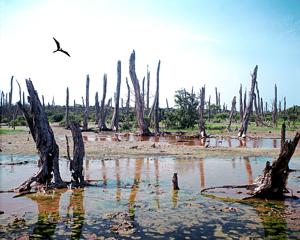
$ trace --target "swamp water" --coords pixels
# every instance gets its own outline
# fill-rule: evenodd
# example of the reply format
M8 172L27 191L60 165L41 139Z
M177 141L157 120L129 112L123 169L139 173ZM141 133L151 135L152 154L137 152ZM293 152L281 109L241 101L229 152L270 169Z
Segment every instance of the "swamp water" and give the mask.
M272 201L257 201L241 203L200 194L201 189L211 186L238 184L251 184L256 177L260 174L267 160L272 161L272 158L260 157L242 157L222 158L216 157L200 158L156 157L121 158L117 160L88 159L84 161L85 178L93 181L96 186L70 190L57 190L45 193L39 193L13 198L14 193L0 193L0 210L4 212L0 216L0 238L35 238L47 239L51 238L60 239L92 239L112 237L119 239L185 239L240 238L244 237L255 238L300 238L300 200ZM6 190L17 186L37 171L37 156L16 156L0 155L0 190ZM293 190L295 195L300 195L300 172L294 172L290 174L288 187ZM68 160L60 159L60 171L64 180L70 180ZM173 191L171 180L174 172L178 173L180 191ZM300 169L300 158L292 158L289 166L293 169ZM11 162L25 162L29 163L21 165L7 165ZM244 197L235 191L233 196Z

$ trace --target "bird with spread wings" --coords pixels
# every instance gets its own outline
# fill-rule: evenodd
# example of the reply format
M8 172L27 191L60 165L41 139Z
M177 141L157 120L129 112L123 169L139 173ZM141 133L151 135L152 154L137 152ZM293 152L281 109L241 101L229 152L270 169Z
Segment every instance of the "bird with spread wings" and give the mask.
M59 51L65 54L70 57L70 55L67 51L63 50L60 46L60 43L53 37L54 40L56 44L57 48L58 49L52 52L54 53L56 52Z

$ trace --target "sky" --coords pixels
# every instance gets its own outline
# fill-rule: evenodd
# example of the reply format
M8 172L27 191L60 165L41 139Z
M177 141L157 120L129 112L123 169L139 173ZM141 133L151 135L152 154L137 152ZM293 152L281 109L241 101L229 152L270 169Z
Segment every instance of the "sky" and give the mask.
M81 97L85 95L86 74L90 75L90 105L94 105L94 97L97 90L102 97L103 74L107 73L108 83L107 97L113 97L116 88L117 74L117 60L121 61L122 69L121 98L125 101L127 93L125 81L127 76L132 87L129 75L129 57L134 48L136 55L136 71L140 83L146 74L148 64L151 75L150 80L150 105L154 99L157 63L161 59L160 76L160 105L164 108L167 97L170 105L174 106L174 91L184 88L197 91L204 85L206 86L206 101L211 94L213 104L215 100L215 86L221 93L221 103L225 102L230 107L233 96L238 96L240 84L250 90L251 72L258 64L258 83L261 97L270 104L274 98L274 84L278 85L278 101L286 95L288 107L300 103L299 91L300 87L300 0L216 0L212 1L196 0L56 0L0 0L0 91L9 92L11 75L20 82L23 90L25 90L25 79L30 78L39 94L45 96L45 102L51 102L54 95L56 104L65 105L66 87L70 88L70 102L81 103ZM70 53L71 58L60 52L52 53L56 48L53 36L59 41L62 48ZM18 84L14 84L14 101L18 100Z

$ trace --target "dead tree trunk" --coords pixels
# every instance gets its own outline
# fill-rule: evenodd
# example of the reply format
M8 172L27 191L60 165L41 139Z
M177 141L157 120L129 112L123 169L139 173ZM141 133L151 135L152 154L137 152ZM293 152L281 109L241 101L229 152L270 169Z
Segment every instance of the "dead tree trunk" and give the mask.
M230 128L233 116L236 114L236 97L235 95L232 101L232 103L231 110L229 120L229 124L227 128L229 131L230 129Z
M69 89L67 86L66 93L66 107L65 122L65 128L68 129L69 127Z
M13 116L12 102L13 88L13 80L14 76L12 76L11 79L10 87L9 98L8 108L9 116L9 120L12 120Z
M105 130L107 129L105 119L105 103L107 88L107 76L108 75L104 74L103 81L103 93L101 103L100 110L100 114L99 125L98 123L99 129L100 131Z
M240 86L239 94L239 98L240 102L239 100L240 104L240 120L242 123L243 117L243 98L242 87L242 83Z
M283 149L285 141L286 141L286 136L285 135L286 131L286 127L285 123L282 124L281 133L281 149Z
M208 108L208 120L210 123L211 117L211 97L209 94Z
M216 101L216 112L219 112L219 108L217 107L219 107L218 103L219 105L218 96L217 87L215 87L215 91Z
M95 124L98 124L99 123L100 109L99 103L98 92L96 92L95 97Z
M150 72L148 68L148 64L147 67L147 98L146 107L148 112L149 110L149 106L150 102L149 104L149 98L150 84Z
M89 112L89 84L90 82L89 75L87 75L86 84L86 97L85 106L84 115L83 126L83 130L86 131L88 130Z
M144 112L143 108L139 82L136 75L135 68L135 52L134 49L130 57L129 69L129 73L133 84L135 94L136 110L136 116L140 132L140 135L151 135L151 133L148 127L148 125L145 121L144 116Z
M160 65L161 61L159 59L157 70L157 77L156 88L155 101L154 114L153 118L154 122L154 128L155 134L159 134L160 130L159 129L159 117L160 119L159 112L159 81Z
M22 94L23 102L22 100L23 103L21 104L25 105L26 104L25 99L25 94L23 90Z
M260 102L261 110L261 115L263 119L264 117L264 110L263 103L263 99L262 96L260 100L261 104Z
M275 83L275 96L273 104L273 112L272 117L273 123L276 127L277 125L277 86Z
M261 115L261 111L260 96L258 86L258 84L256 81L256 90L257 96L256 94L257 98L257 111L258 109L257 113L259 117Z
M115 106L111 123L111 129L116 131L117 132L119 128L119 102L120 96L121 78L121 61L118 61L117 68L117 84L116 91L115 102Z
M239 137L246 137L248 127L250 116L252 109L253 104L254 90L256 82L258 66L256 65L253 72L251 76L252 77L251 84L251 89L249 93L249 97L246 109L245 108L242 125L239 131L238 136Z
M44 111L45 109L45 104L44 99L44 95L42 95L42 104Z
M54 187L66 187L65 183L62 181L59 170L59 150L58 146L55 141L53 132L49 124L47 117L39 99L38 94L33 85L30 79L26 81L27 88L29 94L28 101L30 105L30 112L28 112L22 104L18 101L18 105L23 112L24 116L26 119L32 136L36 144L36 148L37 148L40 159L39 160L39 171L33 176L26 181L14 191L22 192L23 191L29 191L31 188L31 184L35 182L40 184L47 185L51 183L52 179L52 171L54 176Z
M18 81L18 80L15 81L17 82L19 89L19 101L22 102L22 92L21 87Z
M202 138L206 138L207 136L205 130L204 112L205 100L205 86L200 89L200 97L199 114L199 137Z
M244 96L244 100L243 105L244 103L243 113L245 114L247 102L247 89L245 88Z
M289 171L289 162L296 148L300 138L300 132L297 132L296 135L292 141L286 141L283 145L280 152L279 156L271 165L267 161L263 176L256 180L256 186L253 192L253 197L273 199L279 199L284 197L284 193L287 191L286 187ZM285 137L285 133L281 135Z
M169 107L168 99L166 97L166 106L168 112L170 110Z
M144 112L145 110L145 77L143 77L142 86L142 101Z
M110 107L111 108L112 99L111 97L108 101L106 107L105 105L104 116L104 122L106 122L107 116L109 112ZM112 129L108 129L105 124L105 128L102 129L105 130L110 130Z
M85 153L84 144L79 124L75 122L70 122L70 128L72 133L73 141L73 158L70 162L70 169L72 176L72 183L74 183L76 187L77 186L81 186L84 184L83 167L83 160Z
M128 82L128 78L126 77L127 93L126 109L126 114L125 112L126 116L126 120L128 126L129 123L129 116L130 100L130 87Z

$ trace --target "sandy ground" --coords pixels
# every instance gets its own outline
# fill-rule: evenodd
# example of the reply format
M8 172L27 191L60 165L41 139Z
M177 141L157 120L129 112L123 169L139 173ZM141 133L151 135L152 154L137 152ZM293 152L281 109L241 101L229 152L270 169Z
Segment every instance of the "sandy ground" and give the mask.
M143 141L139 140L135 141L130 141L126 140L116 141L115 133L105 133L83 132L83 136L85 145L85 149L87 158L117 158L121 156L156 155L171 155L200 157L211 156L233 156L237 155L241 156L269 156L274 157L278 156L279 149L258 148L224 147L209 147L207 148L199 146L188 146L165 142L161 142ZM17 128L27 130L16 134L4 134L0 136L2 154L22 154L31 155L37 153L34 141L26 128L22 127ZM56 125L52 125L56 141L59 146L61 158L66 156L66 144L65 135L69 136L70 147L72 153L72 140L70 131ZM249 133L249 136L256 137L279 137L278 133ZM295 156L300 156L300 149L298 147L294 155ZM295 135L295 132L288 132L286 136L291 137ZM108 134L112 140L108 141L103 140ZM94 138L101 139L97 141L89 140L86 139L96 139ZM232 136L237 136L233 132Z

